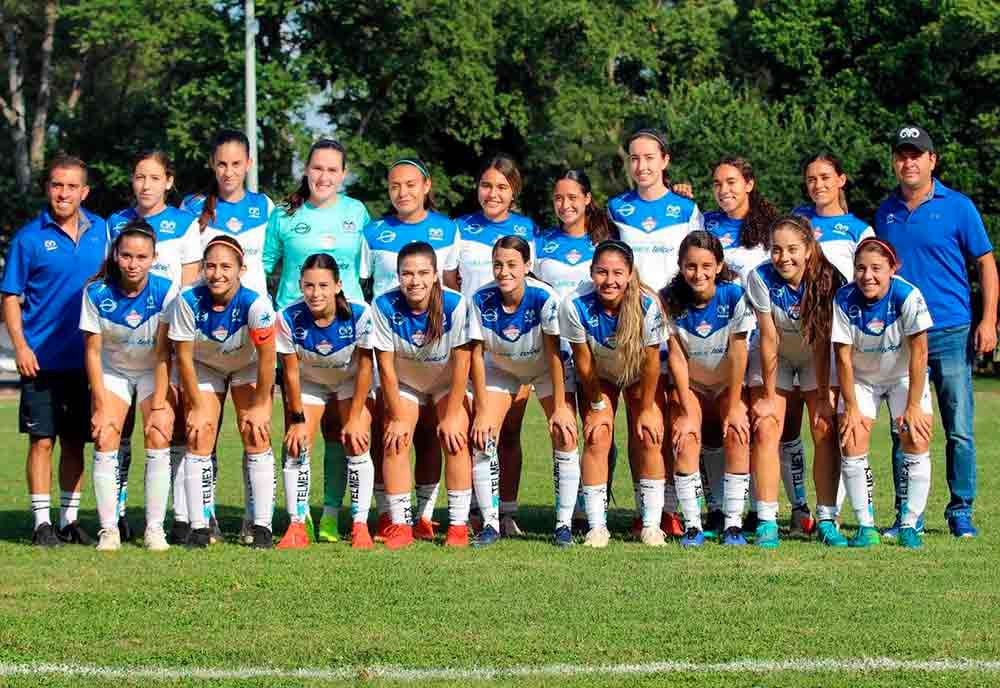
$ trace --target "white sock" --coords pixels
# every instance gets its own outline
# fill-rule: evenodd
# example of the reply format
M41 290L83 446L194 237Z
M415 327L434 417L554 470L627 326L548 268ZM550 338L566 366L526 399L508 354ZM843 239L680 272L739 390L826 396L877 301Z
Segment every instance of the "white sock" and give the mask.
M641 519L642 515L642 502L643 498L641 486L641 483L638 481L633 483L634 502L636 515Z
M274 509L275 475L275 458L272 450L268 448L265 452L254 454L247 454L247 464L253 495L253 524L271 529Z
M639 484L641 496L641 513L643 528L659 527L664 501L664 479L640 479Z
M842 472L839 477L837 496L836 499L836 507L838 515L841 511L844 503L846 499L847 493L845 482Z
M388 511L390 514L393 525L411 525L412 521L412 505L410 492L396 495L387 495Z
M171 472L171 480L173 497L174 522L188 522L188 511L184 474L186 446L172 446L170 450Z
M663 513L676 513L678 508L678 504L675 486L672 482L665 482L664 489L664 496Z
M703 446L701 452L701 463L704 473L703 492L710 511L721 511L723 507L723 485L725 456L723 447L713 447Z
M68 524L78 521L78 514L81 497L81 492L73 492L61 491L60 524L60 529L65 528Z
M768 521L773 522L777 520L778 506L778 501L771 502L759 501L757 503L757 512L759 521Z
M513 517L517 515L519 505L517 499L512 501L500 501L500 511L501 517Z
M188 453L185 458L184 473L184 478L190 526L192 530L207 529L211 512L212 484L212 468L210 455L201 456Z
M674 473L674 483L678 504L685 523L685 530L692 528L702 531L701 508L697 492L697 485L700 481L700 474L683 475Z
M598 485L584 485L582 489L589 529L606 528L607 488L606 482Z
M304 523L308 514L311 479L311 466L309 449L300 450L298 457L286 456L282 474L285 495L286 509L292 523Z
M827 520L832 521L836 518L838 511L838 507L835 505L827 505L817 504L816 511L816 515L817 521Z
M433 521L433 514L440 487L440 482L436 482L431 484L417 485L416 488L417 502L416 517L430 521Z
M118 471L116 475L117 483L117 492L118 518L126 516L126 510L128 491L128 481L132 455L131 438L122 436L120 439L118 453Z
M566 451L553 450L553 462L556 499L555 507L556 515L556 527L564 526L571 527L580 484L581 472L579 455L576 450Z
M36 529L40 526L46 524L51 524L50 515L50 504L51 500L50 495L46 494L30 494L32 512Z
M118 513L118 500L117 485L119 470L118 451L110 451L104 452L94 451L93 481L98 515L101 529L117 528Z
M867 454L854 457L842 457L841 466L843 479L847 496L850 500L860 526L874 527L874 509L872 500L873 484L873 478L870 468Z
M146 460L144 470L146 528L150 528L162 530L165 519L171 480L171 469L170 449L145 449Z
M376 515L379 516L389 511L389 502L385 492L384 483L375 483L374 488L374 498L376 509Z
M726 472L724 476L723 495L724 509L724 528L741 527L743 511L749 488L750 474L735 474Z
M483 527L492 526L495 531L499 532L499 462L494 441L490 438L484 451L475 451L473 456L472 471L472 477L474 496L479 508L483 523Z
M216 517L216 497L219 474L217 450L213 450L210 459L212 471L211 478L211 491L209 507L211 516Z
M353 523L366 523L372 499L374 487L374 465L369 451L360 455L347 456L347 485L350 496L350 505Z
M901 526L915 528L918 520L925 510L929 494L931 482L931 464L928 452L920 454L910 454L903 452L903 474L901 483L905 491L901 504Z
M243 520L249 523L253 523L254 519L254 487L253 482L250 477L247 453L244 452L242 460L242 472L244 492L244 511ZM214 486L213 488L213 510L214 508Z
M459 526L467 524L471 505L472 488L463 490L448 490L447 494L449 518L449 526Z
M793 509L806 505L807 501L805 478L805 459L803 443L800 437L788 442L780 442L780 459L781 475L787 498Z

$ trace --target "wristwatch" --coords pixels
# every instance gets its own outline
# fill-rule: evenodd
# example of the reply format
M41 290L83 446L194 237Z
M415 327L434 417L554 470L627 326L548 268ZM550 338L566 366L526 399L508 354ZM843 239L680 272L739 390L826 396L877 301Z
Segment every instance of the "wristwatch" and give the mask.
M291 412L289 415L290 422L293 424L304 423L306 420L305 416L303 412Z

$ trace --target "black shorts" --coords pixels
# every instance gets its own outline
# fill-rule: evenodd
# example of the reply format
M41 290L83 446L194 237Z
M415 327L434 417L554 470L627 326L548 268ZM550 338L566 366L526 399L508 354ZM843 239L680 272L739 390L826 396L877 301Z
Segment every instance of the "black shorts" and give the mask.
M21 377L21 391L19 411L19 431L34 437L64 437L84 442L90 441L91 397L86 373L80 370L40 372L35 378Z

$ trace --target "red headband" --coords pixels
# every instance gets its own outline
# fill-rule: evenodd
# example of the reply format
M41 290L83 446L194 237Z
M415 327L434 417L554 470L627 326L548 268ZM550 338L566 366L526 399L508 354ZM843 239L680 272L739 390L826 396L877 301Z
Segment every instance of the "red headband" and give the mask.
M245 257L242 247L238 242L234 243L222 239L222 235L217 235L215 238L211 239L205 247L205 254L214 245L223 245L237 252L241 257Z

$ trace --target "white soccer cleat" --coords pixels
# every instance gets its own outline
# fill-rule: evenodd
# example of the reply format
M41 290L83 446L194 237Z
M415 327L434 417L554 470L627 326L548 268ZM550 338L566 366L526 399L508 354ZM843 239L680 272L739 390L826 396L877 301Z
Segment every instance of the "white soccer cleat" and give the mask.
M584 540L583 545L588 547L597 548L606 548L610 540L610 531L605 527L597 527L589 530Z
M661 529L657 526L653 526L651 527L644 527L641 532L640 537L641 542L646 545L656 547L660 547L666 545L666 540L665 535Z
M118 527L114 527L100 530L98 536L98 543L96 547L97 551L116 551L121 549L121 541Z
M169 550L170 546L167 541L166 535L162 527L158 528L147 526L144 536L144 544L147 550L154 552L161 552Z
M244 519L241 524L240 532L238 538L239 543L241 544L250 546L254 544L254 540L253 523Z

